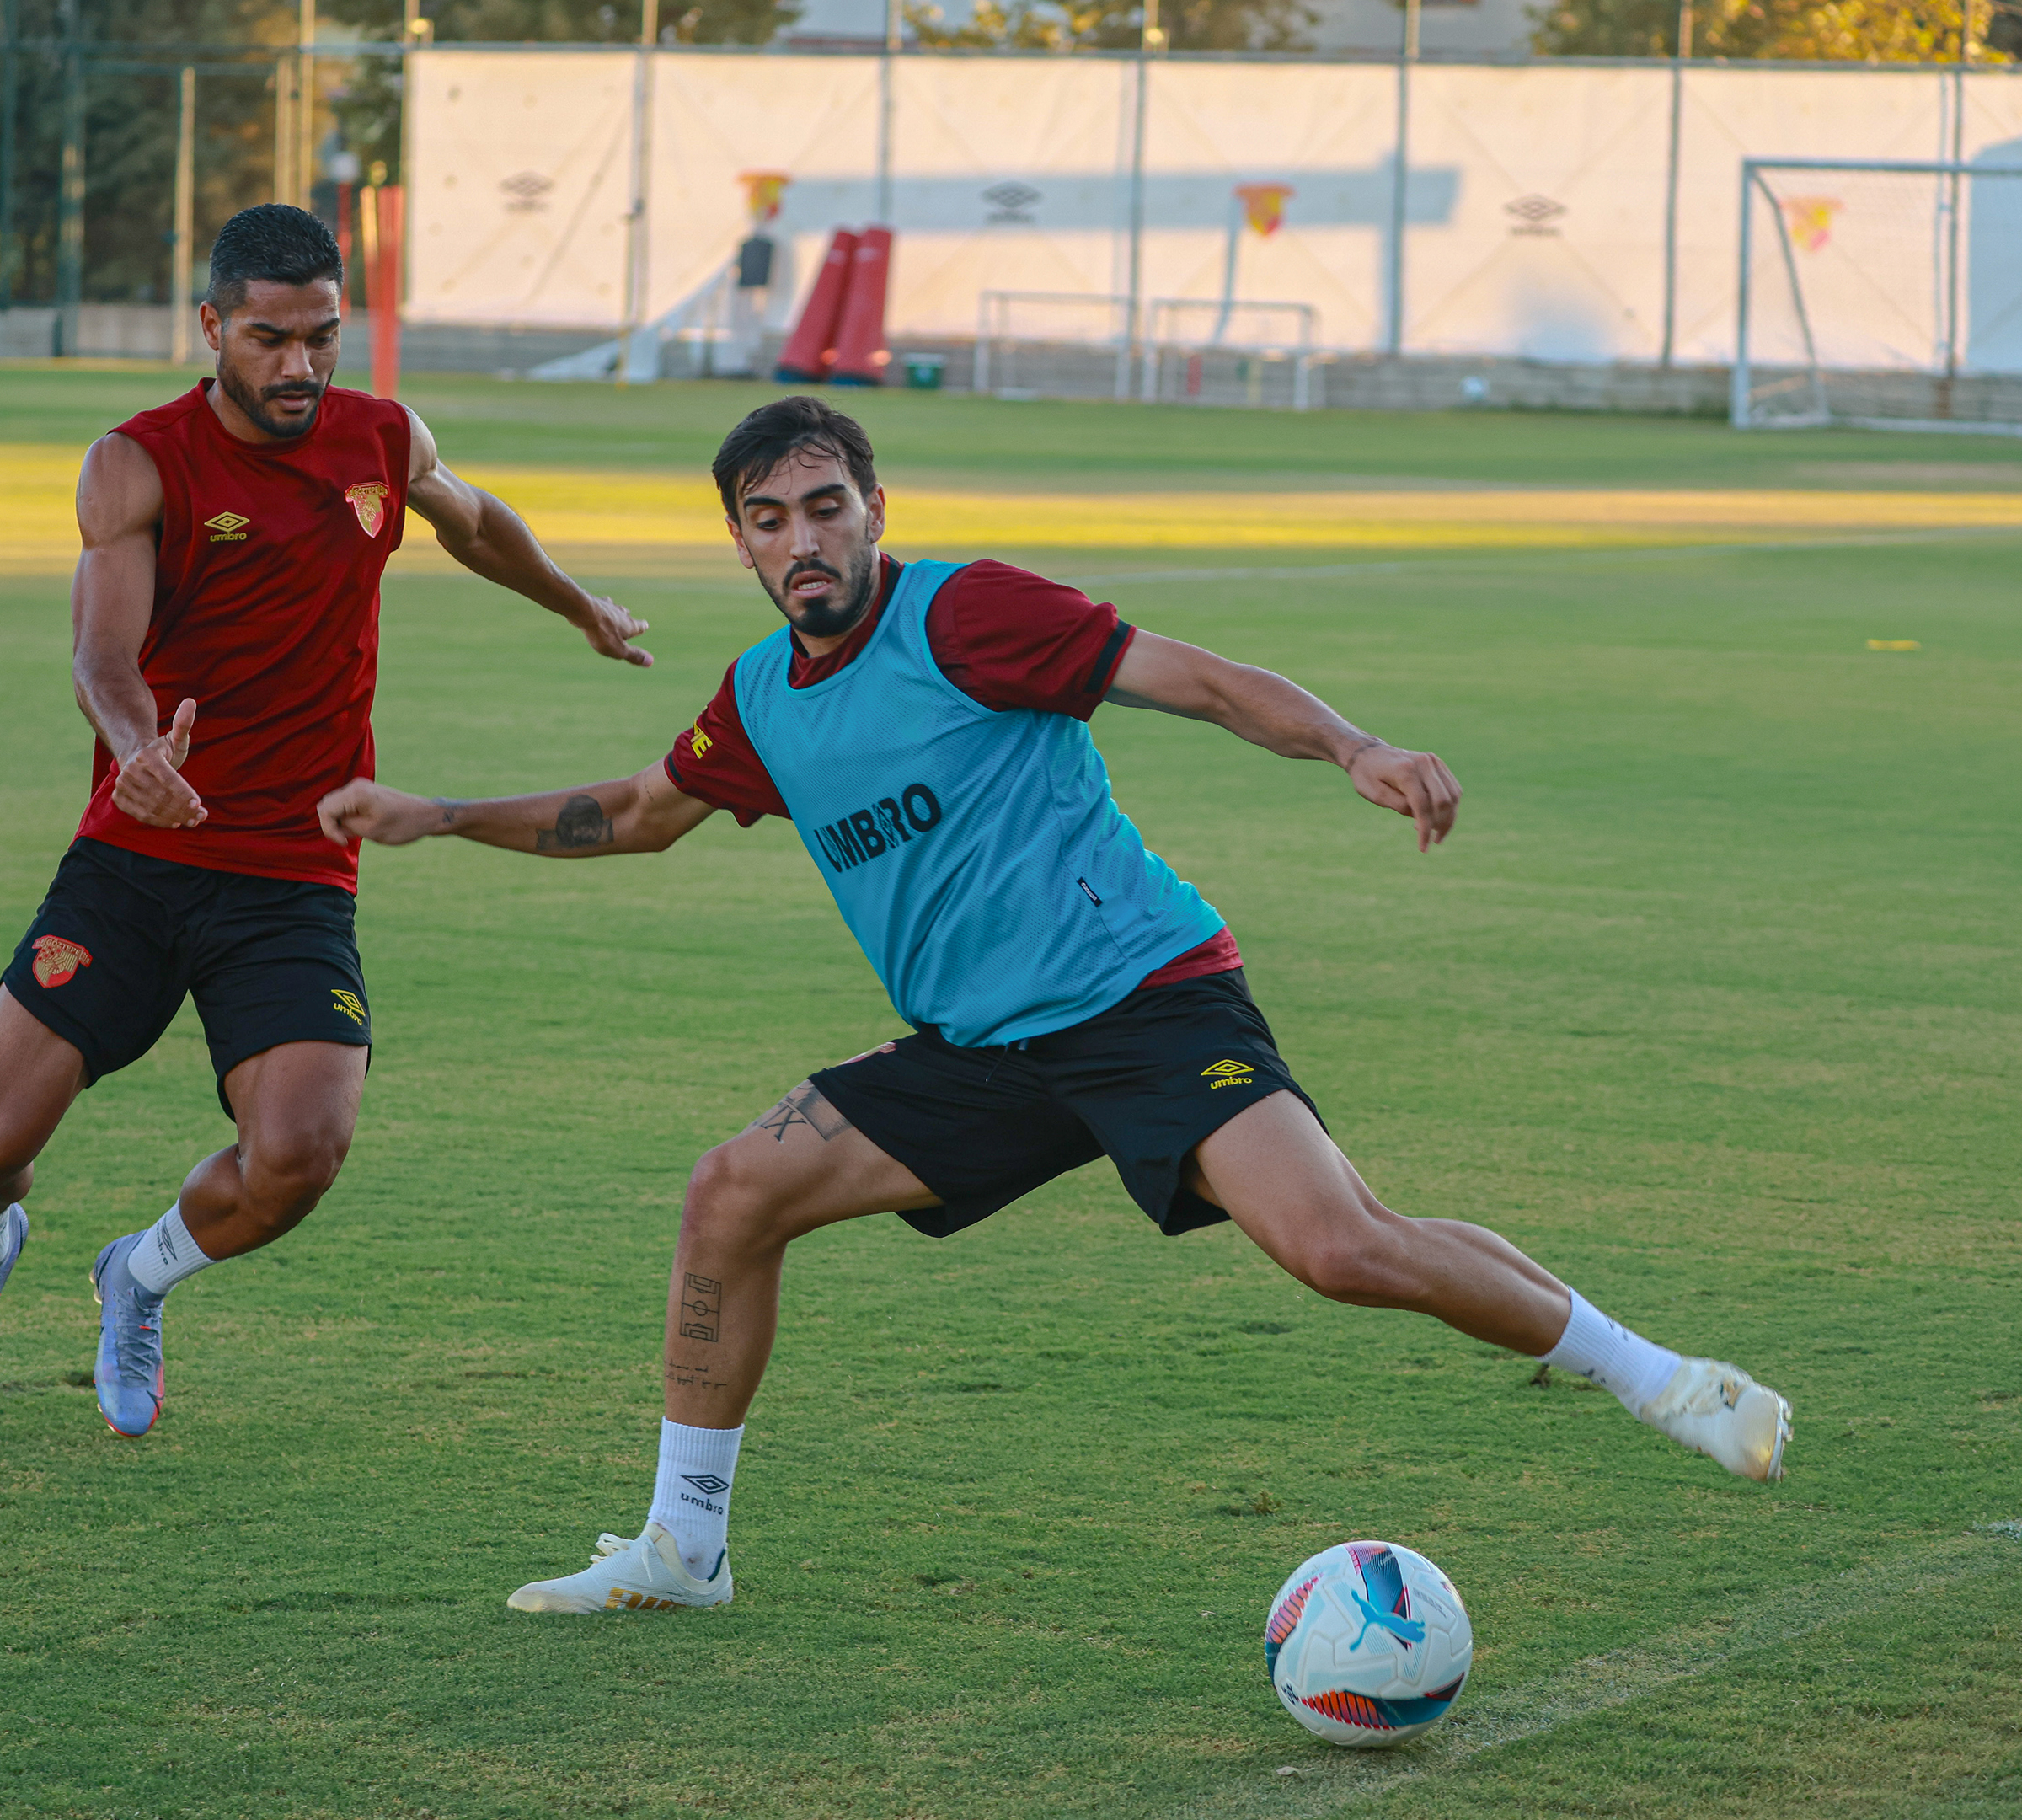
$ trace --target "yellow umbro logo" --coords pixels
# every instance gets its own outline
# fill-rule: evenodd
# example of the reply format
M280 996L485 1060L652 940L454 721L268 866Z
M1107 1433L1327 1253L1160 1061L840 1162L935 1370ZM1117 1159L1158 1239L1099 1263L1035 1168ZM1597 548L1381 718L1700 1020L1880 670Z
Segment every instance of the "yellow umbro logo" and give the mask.
M333 1009L348 1017L356 1025L362 1027L366 1021L366 1009L361 1001L355 993L343 988L333 988Z
M1202 1070L1202 1075L1211 1080L1212 1088L1217 1089L1235 1084L1254 1085L1254 1066L1230 1059L1223 1059Z
M246 534L243 528L250 522L245 516L226 511L204 521L205 527L214 533L210 540L213 543L226 541L243 541Z

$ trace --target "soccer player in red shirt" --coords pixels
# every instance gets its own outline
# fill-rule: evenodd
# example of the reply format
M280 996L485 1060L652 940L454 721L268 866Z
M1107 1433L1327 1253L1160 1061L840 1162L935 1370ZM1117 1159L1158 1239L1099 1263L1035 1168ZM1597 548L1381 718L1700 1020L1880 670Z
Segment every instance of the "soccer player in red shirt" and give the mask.
M770 1355L787 1245L826 1224L888 1210L937 1238L976 1223L1053 1177L1106 1153L1138 1207L1168 1235L1229 1219L1292 1277L1338 1303L1410 1309L1587 1376L1668 1437L1755 1480L1779 1477L1789 1413L1781 1397L1728 1363L1675 1353L1623 1327L1491 1230L1454 1220L1404 1218L1381 1204L1332 1140L1249 995L1233 937L1117 811L1084 724L1104 700L1209 722L1283 757L1334 763L1363 799L1413 820L1421 852L1453 827L1460 788L1435 755L1393 748L1284 678L1129 626L1077 591L998 563L898 565L877 551L885 505L862 428L814 399L782 399L751 415L724 443L714 471L736 547L789 623L733 665L722 689L668 756L631 778L498 801L432 803L361 779L320 806L329 835L399 843L439 832L556 857L665 849L720 806L745 822L788 815L913 1033L812 1074L744 1132L700 1158L689 1180L669 1300L659 1471L645 1528L634 1539L607 1535L587 1571L520 1587L509 1603L542 1613L718 1605L732 1596L725 1529L742 1422Z
M147 1053L191 993L237 1143L199 1163L161 1220L105 1245L91 1274L103 1309L96 1378L100 1410L116 1433L138 1437L155 1422L163 1394L160 1310L168 1289L207 1265L268 1245L304 1218L335 1179L354 1132L372 1036L354 931L356 857L322 838L315 806L336 784L372 771L379 579L411 506L460 564L565 618L602 655L645 666L652 659L629 642L648 627L563 574L511 509L452 474L420 418L397 403L329 385L338 355L341 256L327 228L305 211L268 204L235 215L217 236L201 318L217 377L100 439L85 457L77 499L83 547L72 590L76 697L98 736L93 797L52 885L0 982L0 1282L19 1250L34 1161L80 1091Z

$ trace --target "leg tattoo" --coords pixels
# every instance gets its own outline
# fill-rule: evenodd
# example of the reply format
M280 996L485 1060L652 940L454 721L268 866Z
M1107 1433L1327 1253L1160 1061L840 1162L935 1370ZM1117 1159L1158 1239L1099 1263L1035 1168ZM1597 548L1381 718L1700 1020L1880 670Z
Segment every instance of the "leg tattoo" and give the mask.
M684 1274L679 1330L682 1338L715 1342L719 1339L722 1287L720 1282L688 1272Z
M771 1132L778 1143L783 1143L789 1129L796 1125L805 1125L826 1143L851 1128L848 1122L810 1083L804 1083L789 1094L749 1128Z

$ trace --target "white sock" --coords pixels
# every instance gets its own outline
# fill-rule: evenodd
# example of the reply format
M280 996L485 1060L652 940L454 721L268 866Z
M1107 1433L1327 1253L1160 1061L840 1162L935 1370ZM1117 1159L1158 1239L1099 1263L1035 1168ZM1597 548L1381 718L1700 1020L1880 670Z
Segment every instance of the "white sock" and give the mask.
M1633 1414L1640 1414L1645 1405L1661 1394L1682 1362L1679 1354L1650 1342L1601 1313L1576 1292L1570 1292L1571 1312L1565 1332L1553 1349L1543 1356L1542 1362L1575 1372L1615 1394Z
M144 1233L128 1256L127 1269L143 1289L158 1296L216 1261L203 1252L189 1233L178 1202Z
M673 1534L687 1571L702 1581L712 1578L725 1548L730 1497L743 1428L716 1429L692 1427L662 1419L655 1489L649 1518Z

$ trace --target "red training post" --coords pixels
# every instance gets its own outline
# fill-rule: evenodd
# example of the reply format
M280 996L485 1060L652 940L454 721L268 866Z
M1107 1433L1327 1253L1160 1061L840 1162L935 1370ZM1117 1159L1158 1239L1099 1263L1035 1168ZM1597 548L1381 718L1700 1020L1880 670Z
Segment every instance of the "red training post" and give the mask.
M875 386L881 384L891 356L885 345L885 319L893 238L892 229L880 226L867 227L859 236L834 344L835 351L832 379L839 385Z
M783 383L817 383L825 377L834 356L837 334L859 238L849 229L837 229L801 316L781 351L774 372L775 380Z
M348 317L350 296L354 282L352 218L352 185L347 182L339 182L336 186L337 200L335 234L340 260L345 270L345 283L340 290L339 308L340 318Z
M377 206L377 243L369 282L372 389L376 395L388 399L397 398L400 375L400 324L401 254L404 235L404 190L400 185L379 186L373 199Z

